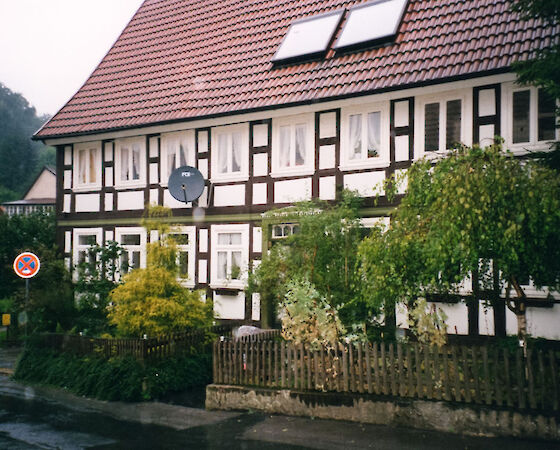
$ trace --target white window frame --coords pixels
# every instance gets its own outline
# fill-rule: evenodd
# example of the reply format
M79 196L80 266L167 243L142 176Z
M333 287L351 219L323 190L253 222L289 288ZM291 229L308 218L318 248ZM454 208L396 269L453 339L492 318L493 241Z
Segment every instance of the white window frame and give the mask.
M248 173L249 145L249 123L243 123L241 124L231 125L216 127L211 129L211 140L212 144L211 151L211 182L247 181L249 177ZM219 173L218 168L218 145L219 137L225 135L231 144L233 133L241 133L241 152L240 171L233 172ZM228 160L231 160L231 147L228 148Z
M533 151L549 151L551 146L552 141L560 139L560 133L558 128L556 128L555 139L540 141L538 139L538 88L533 86L521 86L511 82L503 84L504 99L502 113L502 129L506 129L503 134L506 148L516 155L523 155ZM526 91L530 90L529 119L529 142L523 143L513 143L513 92Z
M74 228L73 232L72 259L74 268L79 264L79 251L87 251L92 245L79 245L79 238L82 236L95 236L97 245L103 245L102 234L102 228Z
M340 170L344 171L349 170L365 168L374 168L387 167L390 162L390 154L389 147L390 141L389 106L389 102L378 102L347 108L343 108L341 112L341 154ZM367 158L367 114L376 112L380 112L380 147L379 156L375 157ZM362 134L361 138L362 142L362 157L358 159L350 159L349 151L350 133L350 116L361 114L362 117Z
M314 118L313 114L302 114L298 115L273 119L272 124L272 149L271 172L272 177L277 177L308 175L313 173L315 169L315 139ZM295 132L296 126L305 125L305 159L306 163L302 165L287 167L281 167L279 159L280 157L280 127L290 126L291 141L295 143ZM295 145L292 145L292 151L290 155L290 159L292 163L295 158Z
M180 159L179 144L183 145L186 149L186 165L194 167L195 165L195 134L194 130L187 130L189 131L184 131L162 134L161 137L160 173L162 186L167 186L169 177L171 173L168 166L168 156L170 152L170 147L175 147L174 149L176 161L176 168L180 167Z
M115 187L119 188L146 187L146 142L145 137L138 137L115 140L115 159L114 163L115 167ZM140 150L140 156L139 179L135 180L121 180L121 153L124 147L130 149L134 145L138 145Z
M87 191L101 188L101 141L96 141L94 142L89 142L77 144L74 145L74 160L73 181L74 191ZM81 184L79 175L80 171L79 160L79 155L81 151L85 151L87 155L85 159L86 163L86 182ZM95 164L96 182L91 182L88 180L90 171L89 163L90 161L89 152L95 152Z
M243 289L246 285L249 262L249 224L229 224L225 225L211 225L211 267L210 288L222 288ZM241 251L241 276L239 280L227 279L218 279L218 252L224 250L232 252L237 251ZM218 244L218 235L221 233L241 233L241 244L236 246L228 245L227 246Z
M472 101L466 91L461 90L446 93L439 95L435 95L417 98L416 106L415 143L418 150L417 155L415 150L415 159L420 159L424 157L431 159L438 158L448 153L450 149L446 149L447 127L446 115L447 109L447 102L457 100L461 100L461 121L460 142L471 146L472 138ZM425 105L439 102L440 107L439 110L439 149L434 151L425 151ZM470 90L472 96L472 90Z
M187 272L188 278L183 278L178 275L178 281L185 287L194 288L196 283L195 280L196 234L196 227L192 226L176 226L169 231L169 235L178 234L184 234L188 236L188 244L186 245L177 244L177 252L186 252L188 255L188 259ZM177 254L177 264L179 264L179 254Z
M131 259L131 252L136 251L140 251L140 268L146 268L146 255L147 235L146 230L142 227L116 227L115 230L115 240L119 246L123 248L128 254L128 258L129 268L132 268ZM121 243L122 235L140 235L140 245L125 245Z

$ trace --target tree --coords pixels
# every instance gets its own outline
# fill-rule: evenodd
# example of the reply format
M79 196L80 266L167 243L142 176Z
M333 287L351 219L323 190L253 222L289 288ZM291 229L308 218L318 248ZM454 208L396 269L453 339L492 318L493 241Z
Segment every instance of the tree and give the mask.
M526 298L520 282L530 276L537 287L549 286L557 291L560 285L560 181L556 172L532 161L521 161L502 151L500 144L483 149L463 147L451 152L433 166L429 161L416 162L408 171L408 193L393 214L391 225L386 233L377 232L365 240L360 248L361 272L366 299L375 306L403 300L411 305L418 299L436 293L453 293L465 278L472 277L473 291L471 302L479 302L481 290L489 290L492 294L491 302L496 309L501 301L498 293L505 291L507 306L517 315L519 338L526 339Z
M75 284L76 300L76 306L79 314L75 326L85 334L92 335L99 335L103 333L109 333L111 329L108 318L108 309L111 291L119 285L119 276L129 268L120 264L123 249L114 241L108 241L104 246L93 245L88 249L86 258L77 265L77 279Z
M44 165L55 163L55 154L54 149L49 149L39 142L32 142L31 137L48 117L38 117L35 110L22 95L13 92L0 82L0 159L5 167L11 168L0 172L0 202L17 199L25 192Z
M535 52L534 57L528 60L515 62L512 67L517 74L519 84L534 85L542 88L552 97L558 101L560 97L560 39L556 38L549 47L539 49ZM558 27L560 23L560 3L556 1L544 0L511 0L511 9L521 14L522 19L529 20L533 19L542 20L548 27ZM539 152L535 156L543 159L546 164L556 169L560 169L560 143L555 141L552 145L553 152Z
M348 192L344 192L340 201L335 205L319 201L303 202L291 207L267 213L265 220L270 222L272 227L277 222L298 223L298 230L272 247L269 253L264 255L261 263L249 277L249 292L260 292L263 307L270 309L283 302L289 289L288 282L295 280L306 281L333 310L337 310L344 324L350 327L356 323L365 323L368 313L360 308L361 304L356 302L356 265L358 244L362 238L362 231L359 219L360 198ZM263 320L272 320L263 316Z
M111 304L109 314L110 322L116 326L118 333L125 336L160 335L183 331L189 328L207 328L211 326L213 318L213 307L209 300L203 301L201 291L194 291L184 288L177 280L178 273L176 243L167 235L172 229L164 219L171 217L171 212L168 208L153 206L148 209L147 218L142 222L148 232L157 231L160 239L147 245L147 267L133 270L122 277L123 282L110 293Z
M7 304L11 304L14 309L10 312L28 311L30 323L29 331L54 331L59 324L64 328L70 327L76 315L73 299L73 289L62 257L55 243L55 220L54 213L34 213L29 215L16 215L12 216L0 215L0 261L0 299L8 299ZM34 252L41 260L41 268L38 274L29 281L30 289L29 304L25 304L25 282L14 273L13 266L13 261L18 254L25 251Z

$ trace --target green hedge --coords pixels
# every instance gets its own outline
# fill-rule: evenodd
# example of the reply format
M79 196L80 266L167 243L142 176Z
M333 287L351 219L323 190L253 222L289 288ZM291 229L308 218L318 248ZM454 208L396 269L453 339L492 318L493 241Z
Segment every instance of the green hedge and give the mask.
M167 359L143 366L135 359L131 357L105 359L95 356L81 357L69 354L28 347L24 352L16 368L14 378L19 381L49 385L66 389L79 395L114 401L135 401L156 399L168 392L184 390L191 387L204 385L211 382L212 372L212 358L210 354L203 354Z

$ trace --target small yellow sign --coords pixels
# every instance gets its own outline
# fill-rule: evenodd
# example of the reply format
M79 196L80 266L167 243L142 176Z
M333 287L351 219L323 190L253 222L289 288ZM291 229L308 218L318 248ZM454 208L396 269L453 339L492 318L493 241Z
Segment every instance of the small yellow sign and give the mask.
M11 324L11 314L2 314L2 326L10 326Z

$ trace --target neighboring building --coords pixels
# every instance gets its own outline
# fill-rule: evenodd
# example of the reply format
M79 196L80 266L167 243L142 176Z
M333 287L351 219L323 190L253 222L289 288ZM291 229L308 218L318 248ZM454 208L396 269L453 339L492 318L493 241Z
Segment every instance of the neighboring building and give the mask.
M45 212L54 210L56 201L56 170L50 166L45 166L25 194L23 199L9 202L2 203L5 213L10 216L18 214L29 214L35 212Z
M263 226L262 213L298 200L316 198L334 201L341 187L357 190L365 198L364 223L384 220L391 207L383 197L374 205L375 186L395 172L406 171L413 160L444 151L453 142L489 144L495 135L502 135L509 149L522 156L527 150L544 149L558 136L554 124L554 103L538 88L518 86L510 65L516 60L526 59L538 48L549 46L559 31L535 20L525 22L509 10L507 0L392 0L380 1L334 0L250 0L235 2L224 0L146 0L101 63L72 99L35 136L57 148L57 209L59 238L69 265L93 242L117 241L127 249L132 266L145 266L145 245L158 236L146 234L139 222L147 203L170 206L180 227L183 268L189 279L188 285L203 288L213 296L217 318L259 321L259 298L247 299L243 291L248 267L259 262L270 238L282 238L285 229ZM480 315L480 334L492 334L495 313L506 320L508 333L516 333L516 318L504 308L468 308L462 303L443 305L449 316L449 333L466 334L469 314ZM166 190L169 172L184 163L197 167L207 180L205 190L197 205L177 203ZM548 293L532 290L528 316L530 334L560 339L560 306L558 300L545 300Z

